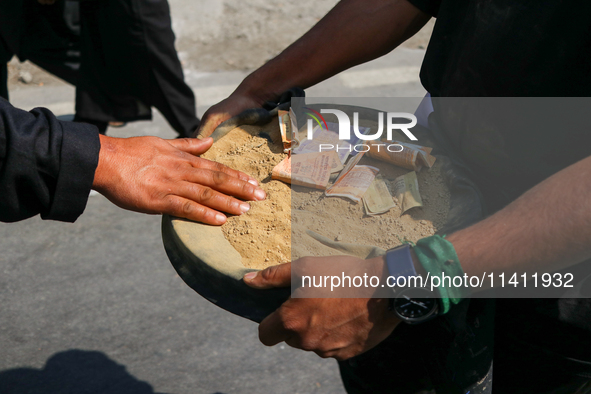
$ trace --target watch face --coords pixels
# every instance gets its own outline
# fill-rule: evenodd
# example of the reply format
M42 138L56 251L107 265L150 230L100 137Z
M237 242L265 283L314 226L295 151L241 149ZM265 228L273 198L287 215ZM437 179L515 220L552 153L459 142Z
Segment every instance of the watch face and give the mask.
M412 322L420 322L432 316L436 311L438 306L437 301L428 290L421 288L410 288L401 292L401 293L394 301L394 310L402 319Z

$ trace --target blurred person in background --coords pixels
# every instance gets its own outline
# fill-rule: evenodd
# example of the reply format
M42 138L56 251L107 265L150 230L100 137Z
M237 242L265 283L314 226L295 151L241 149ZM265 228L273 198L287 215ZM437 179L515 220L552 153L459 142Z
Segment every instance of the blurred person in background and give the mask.
M175 37L172 30L169 6L167 0L146 1L134 0L85 0L81 1L61 0L16 0L0 4L0 95L8 100L7 77L7 62L16 54L20 61L28 60L66 81L76 86L76 110L75 121L93 124L104 134L108 126L138 120L150 120L152 116L151 107L157 108L180 137L190 137L200 124L196 114L196 102L192 90L184 81L183 71L174 46Z

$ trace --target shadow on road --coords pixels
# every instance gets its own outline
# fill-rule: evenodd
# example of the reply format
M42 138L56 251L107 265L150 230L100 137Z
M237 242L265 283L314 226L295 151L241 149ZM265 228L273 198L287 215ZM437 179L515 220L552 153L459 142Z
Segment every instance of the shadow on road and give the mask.
M0 372L0 393L7 394L25 393L30 394L162 394L154 392L151 385L136 378L127 372L125 366L118 364L102 353L96 351L68 350L54 355L49 359L43 369L25 368L17 368Z

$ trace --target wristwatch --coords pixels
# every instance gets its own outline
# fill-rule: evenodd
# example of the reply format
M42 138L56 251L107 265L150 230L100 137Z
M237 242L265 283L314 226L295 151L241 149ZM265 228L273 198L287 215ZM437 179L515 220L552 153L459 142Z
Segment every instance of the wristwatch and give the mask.
M438 316L439 306L438 300L433 293L429 289L422 287L413 287L399 290L395 298L390 299L390 309L403 321L409 324L419 324L430 320Z
M407 280L411 277L416 277L417 273L414 264L410 250L412 246L405 244L387 251L385 259L389 274L398 284L403 283L407 287L393 287L394 297L389 300L389 309L395 313L401 320L409 324L419 324L430 320L438 316L439 306L437 298L433 292L427 288L423 287L408 287L411 283L416 284L416 282ZM400 280L399 277L404 277L404 280Z

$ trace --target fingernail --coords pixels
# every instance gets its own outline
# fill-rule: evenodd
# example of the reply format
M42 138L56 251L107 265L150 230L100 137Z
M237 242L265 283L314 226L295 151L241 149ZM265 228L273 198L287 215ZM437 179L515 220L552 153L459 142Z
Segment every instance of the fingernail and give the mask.
M264 190L260 189L257 189L254 194L255 194L256 199L259 201L264 200L266 198L266 194Z
M240 211L241 209L242 213L244 213L248 212L250 209L250 205L247 203L241 203L240 206Z
M244 275L244 280L249 281L253 280L257 275L259 273L256 271L252 272L250 272Z
M218 222L225 223L227 219L225 215L219 213L217 214L216 215L216 219Z
M258 186L258 182L254 179L249 179L248 182L249 183L255 186Z

